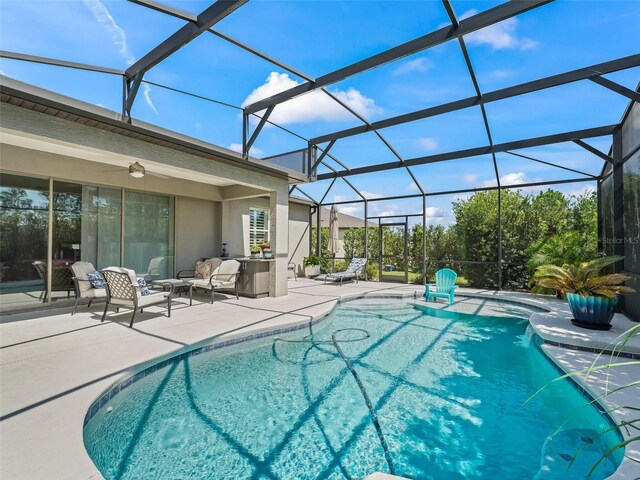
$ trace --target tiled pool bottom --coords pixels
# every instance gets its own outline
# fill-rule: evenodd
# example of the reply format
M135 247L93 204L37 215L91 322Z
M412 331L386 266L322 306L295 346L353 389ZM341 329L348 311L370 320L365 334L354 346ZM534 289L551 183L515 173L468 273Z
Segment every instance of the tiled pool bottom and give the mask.
M367 388L386 439L395 473L412 478L584 478L584 468L616 438L597 437L609 425L596 409L584 409L552 439L548 438L585 400L566 382L559 383L522 406L538 388L557 376L555 369L523 336L527 323L524 319L419 312L405 303L385 304L359 301L344 304L326 321L312 327L315 341L327 341L335 329L359 327L371 332L369 340L340 344ZM184 478L190 476L201 478L358 478L376 470L391 470L356 382L330 343L276 343L263 339L224 349L212 347L205 355L185 355L139 377L118 394L110 392L84 430L87 449L106 478ZM578 445L587 447L568 472L567 466ZM603 478L616 467L611 461L595 478ZM286 335L301 339L309 330Z

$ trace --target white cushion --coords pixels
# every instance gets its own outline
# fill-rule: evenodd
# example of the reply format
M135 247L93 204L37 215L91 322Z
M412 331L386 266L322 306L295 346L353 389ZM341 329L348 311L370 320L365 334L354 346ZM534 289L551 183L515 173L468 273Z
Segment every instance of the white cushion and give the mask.
M169 296L170 292L156 292L145 296L138 296L138 308L142 308L148 306L164 302L168 296ZM112 298L111 303L113 304L131 308L135 307L133 301L129 300L122 299Z
M170 292L155 292L149 295L138 297L138 307L140 308L151 305L164 302L170 294Z
M94 288L92 288L86 291L82 292L81 293L81 298L106 298L106 289L102 288L100 289Z
M235 282L226 282L213 280L210 284L208 279L197 279L188 281L195 287L209 289L211 289L211 284L212 284L214 288L235 288Z
M75 262L71 267L74 276L80 280L86 280L78 282L81 296L85 297L84 293L93 289L93 286L87 281L88 279L87 274L96 271L95 267L89 262Z

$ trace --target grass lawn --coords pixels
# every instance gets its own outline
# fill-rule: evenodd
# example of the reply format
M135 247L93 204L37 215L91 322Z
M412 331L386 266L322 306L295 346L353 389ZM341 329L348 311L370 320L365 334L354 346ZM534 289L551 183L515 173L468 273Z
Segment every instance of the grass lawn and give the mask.
M413 284L418 284L422 283L421 279L423 274L419 273L414 273L410 272L408 275L408 283ZM391 272L383 272L383 277L399 277L398 280L404 277L404 271L393 271ZM463 286L468 286L468 280L464 277L458 276L456 281L456 285ZM431 277L428 281L435 284L435 278Z

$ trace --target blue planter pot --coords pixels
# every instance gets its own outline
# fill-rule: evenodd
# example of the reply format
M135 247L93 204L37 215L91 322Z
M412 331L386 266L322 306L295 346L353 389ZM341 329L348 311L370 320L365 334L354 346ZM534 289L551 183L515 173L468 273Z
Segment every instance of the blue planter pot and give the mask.
M573 315L572 323L578 326L591 329L603 330L607 330L611 328L611 322L618 299L611 299L604 297L591 296L587 297L572 293L567 293L566 297Z

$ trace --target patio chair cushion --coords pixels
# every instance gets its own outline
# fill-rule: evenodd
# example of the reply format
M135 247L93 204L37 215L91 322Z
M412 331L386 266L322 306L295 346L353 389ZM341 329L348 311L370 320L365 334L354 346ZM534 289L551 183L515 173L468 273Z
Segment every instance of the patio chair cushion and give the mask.
M215 281L224 282L235 282L240 266L240 263L236 260L231 259L222 262L212 274L216 274Z
M361 274L363 270L366 265L366 259L362 258L353 258L345 271L341 272L335 272L328 274L323 278L326 280L347 279L351 279L356 277Z
M140 308L152 305L163 302L170 294L170 292L155 292L148 295L138 298L138 307Z
M137 281L140 287L140 293L142 296L146 296L151 295L151 292L147 286L146 281L143 277L139 277L138 276Z
M195 287L199 288L210 289L212 285L215 289L222 288L235 288L235 281L219 281L213 280L210 285L209 279L196 279L194 280L190 280L190 283Z
M97 271L93 271L86 274L87 279L90 283L93 288L102 289L104 289L104 279L101 273Z
M88 274L96 271L95 267L89 262L83 262L79 261L70 266L74 276L79 280L78 285L80 296L84 295L84 292L92 290L94 287L89 281ZM103 284L101 288L105 287Z
M96 299L99 298L106 298L106 289L104 288L90 288L90 289L82 293L82 298Z

